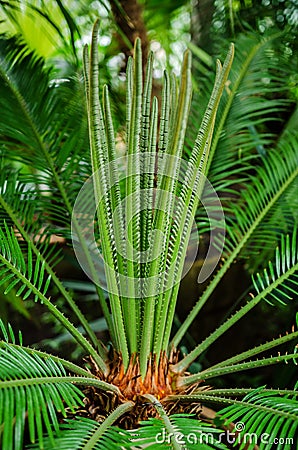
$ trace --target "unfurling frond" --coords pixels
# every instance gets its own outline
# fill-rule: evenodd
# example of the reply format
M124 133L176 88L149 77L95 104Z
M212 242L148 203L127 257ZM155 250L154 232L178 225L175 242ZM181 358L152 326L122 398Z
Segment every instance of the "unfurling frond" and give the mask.
M183 160L182 155L191 99L191 56L189 51L185 51L179 84L174 76L164 75L159 136L158 131L158 103L155 97L151 102L152 58L150 55L145 80L143 84L141 42L136 38L133 59L129 60L127 68L127 101L126 140L127 154L125 175L121 178L117 168L115 156L115 138L112 125L107 88L103 89L103 103L99 96L98 57L97 39L99 24L98 20L94 25L90 55L85 47L84 66L91 155L93 173L93 185L97 209L97 221L100 234L101 251L107 274L107 287L112 318L112 333L115 349L121 353L126 369L131 354L140 352L140 371L143 378L146 373L148 360L153 353L159 356L168 345L181 276L191 230L193 217L198 204L217 111L233 59L234 49L232 43L223 65L218 61L214 87L195 141L192 154L188 161ZM125 187L125 193L120 192L120 186ZM156 322L156 334L151 333Z

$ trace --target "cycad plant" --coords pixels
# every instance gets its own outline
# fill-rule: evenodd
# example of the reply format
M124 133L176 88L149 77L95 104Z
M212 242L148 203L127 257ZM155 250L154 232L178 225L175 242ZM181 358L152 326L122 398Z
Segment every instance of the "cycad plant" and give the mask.
M94 449L130 448L150 444L154 448L226 448L223 436L230 432L239 447L259 445L269 449L275 438L280 438L279 448L291 448L297 428L297 390L223 388L210 388L209 379L284 362L295 364L297 334L296 327L282 336L195 372L190 367L214 342L263 300L278 305L292 301L297 285L297 230L295 222L295 183L297 179L297 134L285 133L274 149L262 159L251 156L249 144L243 161L239 162L232 152L220 153L215 167L217 144L241 80L238 71L229 76L234 52L232 45L222 67L218 61L214 86L194 144L186 161L184 143L189 120L191 93L190 52L185 53L179 84L174 76L164 73L161 104L151 96L153 57L149 54L146 73L143 81L140 41L136 41L134 55L127 66L126 158L117 158L117 145L107 87L99 88L97 37L98 25L94 27L90 54L84 50L84 70L91 159L78 151L85 132L82 109L75 118L64 109L72 96L73 111L82 94L78 85L51 82L42 62L27 52L23 43L2 39L1 53L6 55L0 67L2 103L6 113L1 122L2 147L0 259L1 283L7 296L14 295L41 302L72 336L85 355L83 365L22 345L22 334L16 337L11 326L1 323L3 338L0 342L0 416L2 449L24 449L24 435L33 448L60 449ZM263 251L273 257L253 279L254 288L246 303L189 353L179 354L179 346L189 327L227 270L242 252L258 251L265 239L269 240L269 248ZM171 335L180 280L185 270L184 263L193 228L206 231L205 221L200 228L199 201L204 205L212 189L205 175L213 170L220 181L226 225L215 194L209 208L212 245L217 256L223 249L223 256L209 285L175 335ZM93 282L108 327L112 348L99 339L54 269L61 255L50 239L54 231L72 242L79 262ZM214 405L221 421L208 414L209 423L203 422L207 414L204 404ZM54 291L65 300L63 311L55 304ZM66 310L82 328L82 332L66 317ZM105 269L106 285L102 291L101 269ZM241 183L242 193L231 187ZM269 251L273 241L278 244L273 252ZM245 433L253 433L250 444ZM216 117L223 91L225 96ZM278 346L282 351L270 357ZM214 129L216 141L212 144Z

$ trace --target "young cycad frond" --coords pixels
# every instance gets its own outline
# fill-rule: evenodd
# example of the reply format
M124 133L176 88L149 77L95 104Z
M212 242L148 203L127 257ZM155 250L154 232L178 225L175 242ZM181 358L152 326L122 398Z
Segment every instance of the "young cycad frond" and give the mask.
M160 448L155 433L163 433L166 447L179 450L183 448L222 449L221 433L203 423L202 402L220 405L235 405L237 417L246 417L249 423L256 421L254 410L264 411L257 394L241 389L211 389L205 382L232 373L295 360L298 331L291 332L193 373L186 372L191 364L231 327L263 300L276 304L291 302L297 285L297 231L293 199L297 172L296 156L297 134L286 132L274 150L255 158L255 146L266 146L266 138L259 138L252 144L245 139L254 132L258 122L245 102L261 85L258 76L268 74L266 68L246 77L247 69L256 54L268 45L263 41L250 41L248 62L242 52L239 60L240 74L229 75L233 54L232 45L223 66L218 62L214 85L190 154L184 159L184 143L188 128L191 97L191 54L186 51L179 80L165 72L160 107L157 98L152 98L153 56L149 55L144 81L140 40L136 40L134 54L127 66L126 133L121 139L126 146L126 157L119 158L107 85L99 92L97 22L94 27L90 54L84 49L84 69L91 157L80 157L80 142L84 141L85 118L81 129L72 123L65 107L68 96L59 96L61 86L52 83L43 65L18 42L11 42L7 49L0 45L0 53L7 56L0 70L0 91L7 121L1 117L3 170L0 176L0 279L8 296L13 292L25 300L30 298L40 302L62 325L84 352L86 368L61 358L17 344L11 326L1 326L4 339L0 341L0 439L11 449L22 449L24 430L28 430L28 440L39 448L112 449L116 441L125 448L151 443L153 448ZM170 343L178 291L192 228L200 198L204 206L204 187L209 186L205 174L209 172L226 198L223 208L226 215L227 233L222 264L195 307ZM245 304L188 354L179 356L178 346L189 326L234 261L255 251L269 251L274 242L280 245L266 271L263 262L261 275L254 275L255 291ZM110 334L112 349L108 350L98 337L53 269L53 256L59 254L50 250L49 237L51 226L68 238L71 231L75 251L83 269L93 281ZM243 145L244 165L240 170L240 181L248 181L238 192L228 178L235 177L240 162L233 146L217 158L215 148L224 137L222 132L238 88L245 79L242 100L247 118L246 124L230 122L235 138L235 145ZM80 332L55 304L55 294L50 299L52 285L71 308L84 332ZM263 400L272 406L272 427L276 416L276 392L263 389ZM297 406L296 391L280 391L285 408ZM9 169L7 163L16 160L30 166L29 175ZM257 104L257 112L267 114L282 106L277 100L272 107L264 101ZM283 421L282 434L297 418L287 411ZM102 265L106 273L106 296L102 295L99 281ZM275 356L267 355L279 347L291 349ZM184 441L195 430L194 442L178 442L182 433ZM212 434L212 441L196 441L204 433ZM266 59L261 56L254 69L259 69ZM263 431L263 418L253 430ZM215 237L212 241L218 249L222 243ZM268 231L268 245L261 244ZM271 70L278 68L275 61L271 61ZM149 416L151 420L136 430ZM241 122L240 108L235 117ZM34 83L38 84L38 96L34 90ZM219 102L224 91L224 104ZM273 79L275 88L280 81ZM204 223L199 231L207 229Z
M148 361L154 356L157 364L161 353L167 350L170 332L170 326L174 313L179 283L191 228L191 221L198 204L206 159L210 145L216 111L230 68L233 52L232 47L222 69L219 63L214 88L191 157L185 165L183 179L180 174L183 162L181 158L191 96L190 67L190 53L186 53L183 64L179 90L175 90L176 82L165 74L160 134L157 138L157 100L153 99L151 108L152 58L150 57L143 91L141 44L136 40L134 60L127 65L127 162L125 207L121 205L120 188L120 177L116 168L113 130L106 87L103 92L103 107L100 103L98 89L98 66L97 43L98 23L93 34L90 61L87 52L84 53L87 102L95 200L98 205L97 218L101 237L102 255L104 260L114 329L112 335L117 337L114 347L121 355L126 371L130 359L138 355L142 379L146 376ZM156 144L159 139L160 155L156 153ZM157 179L156 185L152 184L154 173ZM153 324L157 334L153 339ZM144 258L141 254L145 252L149 255ZM146 188L142 192L141 185Z

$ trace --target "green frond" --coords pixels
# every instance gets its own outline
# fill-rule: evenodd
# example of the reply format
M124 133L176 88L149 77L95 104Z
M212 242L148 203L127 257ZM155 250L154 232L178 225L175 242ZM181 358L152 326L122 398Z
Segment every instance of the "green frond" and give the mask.
M235 313L221 325L193 350L178 363L174 367L174 371L180 372L185 369L215 341L232 326L236 323L257 305L262 300L274 298L274 299L282 297L282 299L289 298L289 292L293 292L293 286L297 285L298 256L296 247L297 237L297 228L291 239L284 238L283 248L276 248L277 259L276 268L271 262L266 272L265 270L264 281L258 276L258 282L261 283L262 289L256 283L257 291L257 295L252 297L242 308ZM187 384L200 378L200 374L196 374L184 378L182 382ZM278 358L275 359L278 363ZM280 259L280 252L282 256ZM270 273L270 279L268 275Z
M292 269L293 265L296 267L296 274L293 270L293 275L290 277L283 283L281 288L277 286L274 290L270 289L268 293L265 293L264 298L268 303L273 304L280 303L284 305L293 299L293 296L297 295L298 277L297 271L298 267L298 255L297 234L297 230L295 230L293 236L282 236L280 247L276 247L275 260L275 264L272 264L270 260L269 263L268 268L264 270L262 274L257 273L253 278L253 283L257 293L266 292L266 289L275 284L278 278L284 273Z
M266 450L271 447L274 443L279 443L276 448L281 450L285 449L292 450L294 447L298 424L298 408L297 391L282 391L262 388L252 389L246 392L246 389L230 389L206 390L193 394L181 396L171 396L172 401L179 400L185 402L201 402L228 406L219 411L214 421L219 426L230 424L229 431L230 439L236 439L232 442L239 445L239 449L254 449L255 445L259 445L260 450ZM245 394L244 398L240 399L233 397L240 397Z
M192 218L195 214L205 181L204 176L213 134L214 125L223 90L229 74L233 59L235 46L231 45L223 65L217 60L217 74L212 93L199 129L192 153L188 163L183 185L179 196L179 200L177 205L176 218L174 222L167 256L168 262L167 272L169 272L168 279L180 279L187 248L191 232ZM165 321L166 323L165 335L163 341L163 348L167 349L169 341L171 329L170 325L174 316L175 304L175 300L178 290L178 284L175 284L172 292L169 290L166 291L169 298L169 303L168 312L170 319L167 317Z
M36 354L29 355L24 349L15 347L7 343L1 345L0 352L0 424L2 447L8 450L23 450L23 434L26 417L28 414L28 424L30 440L34 442L36 438L40 441L42 447L44 429L48 431L51 441L53 440L53 431L59 432L58 414L66 415L65 407L69 407L73 412L78 405L83 405L82 399L83 395L81 391L65 379L66 373L62 365L50 359L42 359ZM55 376L55 383L50 382Z
M246 258L250 255L254 255L254 266L258 267L265 250L272 250L279 242L282 233L292 232L293 228L298 221L297 211L294 206L298 206L296 193L298 180L297 159L297 146L298 138L297 133L285 135L278 145L276 149L272 149L268 157L263 158L262 165L256 169L256 176L252 178L250 186L240 195L238 202L230 203L226 213L232 217L227 219L228 226L227 247L226 257L229 253L229 239L232 246L241 237L245 236L249 228L252 228L248 239L240 253L241 257ZM255 221L256 225L250 227ZM258 220L259 215L263 220ZM260 258L257 253L261 253Z
M249 394L240 401L233 401L232 404L218 413L219 417L226 419L224 423L228 424L232 422L236 424L235 428L237 429L237 421L244 424L243 430L239 431L239 437L250 436L257 436L259 441L259 446L260 450L267 449L276 442L279 444L275 447L279 450L290 450L294 448L297 436L298 424L298 401L288 396L278 396L269 392L264 392L261 388ZM238 447L241 449L247 448L248 450L254 448L256 442L252 442L248 447L245 447L245 441Z
M106 112L107 126L105 126L104 117L99 97L98 66L98 51L97 44L99 23L97 20L93 29L90 60L86 48L84 55L84 70L86 86L87 104L91 158L93 175L94 191L97 208L97 216L99 229L101 237L102 251L106 266L116 270L110 270L106 273L108 286L110 294L110 301L112 316L112 336L117 340L114 343L115 347L122 355L125 367L127 367L129 359L127 338L125 332L123 315L119 295L119 288L117 282L117 275L120 271L122 262L122 256L118 254L116 244L120 241L122 236L116 237L117 227L115 231L113 224L113 215L115 203L119 204L119 187L114 185L114 200L112 205L111 193L109 187L111 186L110 179L110 167L108 163L113 163L115 156L113 148L113 132L111 128L111 123L108 106L108 100L107 93L104 94ZM123 222L119 217L118 224L118 232L123 229ZM113 164L112 177L117 180L116 171L116 166ZM122 221L121 229L120 225Z
M15 156L17 150L23 150L22 158L29 161L35 159L34 164L41 169L47 169L47 163L44 157L45 150L43 146L48 145L47 150L63 164L69 155L65 147L61 149L61 142L65 143L65 137L70 138L70 131L74 132L78 141L82 141L82 135L86 133L86 121L82 120L82 112L75 103L75 97L83 95L74 79L68 82L52 81L51 69L46 68L44 60L29 50L25 43L19 38L14 37L8 38L4 35L0 35L0 58L1 62L0 79L1 107L6 108L5 120L1 119L1 142L10 148ZM70 110L67 111L66 104L70 109L71 105L76 106L77 117L70 119ZM73 135L70 148L75 149L75 140ZM9 139L3 142L4 135Z
M35 301L40 300L41 302L46 293L50 283L51 277L45 273L45 268L40 258L37 257L33 264L33 254L30 246L28 246L27 253L27 260L25 260L24 254L21 250L19 243L13 230L9 230L6 224L4 224L4 230L0 229L0 248L1 252L0 257L0 262L1 278L0 285L8 281L9 281L9 285L6 287L5 294L9 293L11 289L19 284L19 285L16 295L21 295L24 300L28 298L32 292Z
M148 276L153 277L157 274L156 281L152 281L148 282L148 289L144 315L144 331L142 337L141 349L142 361L141 365L142 371L146 371L147 359L144 354L153 350L156 355L160 354L162 339L164 335L165 323L165 319L169 301L163 294L164 289L166 291L166 282L167 278L166 273L167 259L169 255L169 248L171 236L171 230L173 213L176 206L176 200L174 195L177 191L181 162L182 146L184 139L187 124L186 119L189 110L191 97L191 84L190 77L191 55L187 52L184 57L178 94L178 98L175 98L177 91L172 88L172 101L168 107L170 111L169 122L169 129L173 129L167 134L163 133L164 140L162 144L164 148L164 154L169 156L169 158L161 159L161 164L166 165L161 172L156 194L155 207L152 222L152 226L154 230L163 231L155 234L155 237L149 244L151 262L148 265ZM153 330L152 325L155 319L157 325L156 330L158 330L157 336L153 336L152 332ZM165 95L168 88L166 74L164 87ZM159 253L157 258L151 258L157 248ZM169 279L174 280L173 275Z
M292 331L292 332L278 338L277 338L236 355L220 362L201 372L200 373L203 380L205 376L217 376L229 372L229 367L231 372L236 369L236 364L238 370L244 370L244 368L253 368L260 366L264 366L266 362L270 365L270 358L266 361L263 359L256 361L251 361L251 367L250 367L248 362L245 366L241 366L241 362L251 358L262 353L270 351L274 348L278 347L293 340L297 340L298 336L298 331ZM291 359L287 354L281 357L280 352L277 357L272 357L272 364L279 362L284 361ZM217 372L217 370L223 368L223 372ZM283 358L280 361L279 357ZM295 349L293 351L295 354Z
M0 328L3 339L0 340L0 347L5 349L8 342L11 346L26 352L30 355L36 355L41 358L46 360L51 359L55 362L62 365L65 369L77 375L91 377L96 377L85 369L71 362L59 357L51 355L48 353L28 347L22 347L23 343L23 339L21 331L19 331L17 338L9 322L6 327L1 319L0 321Z
M38 137L39 133L45 130L50 124L51 116L53 120L56 103L52 98L54 90L49 88L49 71L44 69L44 62L33 54L29 52L25 44L14 38L6 39L2 36L0 40L0 51L1 65L0 76L1 106L6 109L5 122L1 120L2 135L5 135L14 141L21 142L28 153L31 149L40 150L40 141ZM36 98L36 87L38 86L39 94L44 98L44 102L40 102L33 103L31 99ZM19 68L21 65L23 68L22 76ZM15 117L15 111L19 111L17 117ZM43 110L42 106L47 106L46 110ZM16 129L20 132L16 135ZM38 123L33 122L38 119Z
M127 95L126 139L127 153L127 170L125 184L125 190L126 200L123 213L126 226L125 238L130 244L125 249L127 284L127 299L123 298L123 309L126 320L126 332L128 336L130 352L136 352L140 341L140 306L138 296L137 280L139 279L141 271L139 257L136 261L135 252L140 251L141 241L141 217L140 213L141 207L141 194L140 196L141 179L140 170L142 165L140 151L142 147L141 136L144 131L142 128L142 106L143 100L147 101L143 92L142 55L141 44L140 39L136 39L134 47L134 56L131 66L127 68L127 86L130 86ZM147 90L150 89L150 76L152 76L152 69L149 68L147 73L146 86Z
M141 374L146 374L148 356L153 352L159 355L162 348L166 348L170 330L166 325L168 314L172 316L177 294L176 280L181 272L191 224L186 220L185 230L181 230L179 222L184 223L185 215L190 216L198 202L197 194L200 189L198 180L204 169L217 109L233 57L232 46L223 67L218 62L218 72L213 93L196 140L193 154L189 161L184 185L179 180L182 158L181 158L190 105L191 89L190 54L186 51L181 73L179 88L174 77L170 78L165 74L164 81L163 98L159 147L162 154L161 160L157 165L157 182L156 199L153 193L155 168L158 121L158 106L156 98L151 101L152 65L152 56L149 60L144 86L142 78L142 58L140 40L136 39L134 58L127 63L127 169L125 175L125 191L120 197L119 177L115 163L115 141L109 109L109 101L106 88L104 88L102 105L99 98L97 34L99 25L97 21L93 30L90 60L86 48L84 54L86 91L94 191L97 208L97 218L100 234L101 251L105 264L112 317L113 334L116 338L116 349L120 351L126 368L130 354L140 351ZM153 339L152 328L154 321L158 322L158 338ZM176 197L181 189L182 193L178 209L176 208ZM147 251L149 256L140 261L140 251ZM175 245L183 234L182 250ZM177 209L178 214L176 226L171 220ZM145 196L143 190L151 188L151 194ZM120 206L125 194L125 208ZM141 271L145 276L140 284ZM126 225L127 235L123 232ZM173 293L171 284L175 285ZM122 290L126 283L126 291ZM139 227L144 222L144 228ZM125 280L121 282L124 274Z
M40 254L35 255L32 250L29 241L26 254L21 250L19 243L15 235L14 230L9 230L5 223L4 230L0 229L0 285L8 281L5 293L7 293L13 288L17 286L18 288L16 295L22 296L23 299L27 299L31 294L35 301L39 301L44 304L55 318L58 319L74 338L85 350L88 354L93 355L99 366L105 373L106 367L103 359L94 349L90 343L58 309L46 296L47 291L51 280L51 276L47 271L47 267L45 261Z
M35 186L37 197L42 204L43 210L47 215L49 221L57 222L63 227L69 226L73 203L83 183L86 173L90 174L90 168L88 156L84 150L87 145L87 122L84 107L84 99L83 90L79 80L52 80L50 70L45 67L45 62L29 51L25 44L16 38L6 38L2 36L0 40L0 57L1 61L0 78L0 107L7 112L0 119L1 135L0 140L2 157L10 162L15 160L24 167L28 174L27 182Z
M34 188L28 184L26 177L20 173L6 166L1 173L0 184L0 221L2 228L5 222L9 224L19 236L18 240L18 244L23 254L30 253L29 261L33 258L39 260L41 266L66 300L70 306L91 340L95 348L99 347L102 356L104 356L103 349L82 313L74 302L71 296L57 276L54 271L54 267L61 260L61 249L57 245L50 243L51 231L51 227L44 222L44 202L39 202L38 194Z
M44 437L44 450L68 450L70 449L75 450L82 450L85 448L85 444L88 440L89 436L93 435L94 431L98 430L100 424L93 420L85 418L80 418L72 420L66 420L64 424L61 425L60 430L60 435L56 437L53 444L48 437ZM124 446L130 441L126 431L110 428L107 433L107 434L103 439L104 442L97 442L93 448L100 450L119 449L119 445L116 444L122 442ZM39 449L39 444L26 447L32 449Z
M176 347L192 322L204 305L233 262L243 255L243 257L249 255L249 250L258 251L267 248L267 241L269 246L278 244L283 228L283 206L287 197L296 187L298 171L297 164L297 136L286 135L284 141L276 151L272 151L263 161L263 165L257 169L257 175L252 178L248 188L240 193L238 201L230 201L229 206L225 208L226 214L226 234L223 252L223 260L221 266L196 304L174 337L172 343ZM290 221L295 223L295 217Z
M0 77L0 90L1 106L7 113L5 120L0 120L2 145L1 150L4 160L19 160L29 173L26 180L35 187L36 195L35 202L42 212L46 225L51 225L47 229L69 238L71 233L70 222L74 203L86 177L90 175L90 158L82 154L87 142L87 124L82 91L78 82L70 82L69 88L58 80L52 81L43 61L28 51L27 47L16 39L9 40L2 38L0 49L3 61ZM75 217L73 221L73 233L80 242L89 265L94 273L94 264L91 259L90 253ZM97 287L99 298L103 298L100 287Z
M1 164L0 187L0 219L1 227L4 227L3 223L6 222L8 226L18 228L17 217L30 234L32 239L36 241L41 240L45 240L47 233L43 231L46 225L41 219L40 214L39 206L37 203L37 193L32 184L27 182L26 177L18 170L7 164Z
M294 69L289 56L285 52L279 51L274 43L278 38L282 49L285 44L284 39L279 31L268 36L259 36L255 33L248 33L238 36L235 42L235 58L223 98L218 113L207 169L208 178L219 192L223 191L229 186L235 183L233 177L227 180L226 173L233 168L243 171L242 162L248 159L253 168L256 159L266 155L268 147L272 146L275 136L268 126L271 121L276 122L279 116L290 105L286 93L289 88L288 81L289 74ZM211 80L204 82L204 74L196 74L201 81L203 86L200 93L195 97L193 105L193 117L197 117L199 111L198 102L204 101L204 97L211 92ZM274 97L275 91L283 94ZM205 82L208 87L204 86Z
M117 407L103 422L99 422L86 418L78 418L71 420L67 420L60 426L60 433L55 439L54 444L47 436L44 440L44 446L45 450L49 449L54 450L110 450L122 448L130 448L131 442L131 435L128 431L122 430L111 425L122 415L132 407L132 402L128 402ZM39 448L38 444L33 446L29 446L28 448L33 449Z
M186 402L201 401L205 401L213 403L220 403L224 399L223 403L229 404L233 402L233 398L242 398L251 393L257 392L255 388L227 388L217 389L206 386L200 389L200 387L191 394L184 395L172 395L168 397L168 401L179 400ZM282 389L274 389L262 387L262 392L277 396L286 396L294 398L298 396L298 390Z

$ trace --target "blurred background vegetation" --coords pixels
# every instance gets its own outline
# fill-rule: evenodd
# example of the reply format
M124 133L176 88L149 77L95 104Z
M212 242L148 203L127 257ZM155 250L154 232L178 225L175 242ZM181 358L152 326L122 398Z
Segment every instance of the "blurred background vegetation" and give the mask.
M155 53L154 94L159 96L160 78L165 67L178 74L184 51L189 47L193 53L194 93L193 123L195 128L208 98L215 68L216 57L223 58L231 41L236 42L236 50L242 57L245 65L245 53L264 37L275 36L265 56L274 59L275 69L271 69L279 83L279 90L269 91L266 75L261 80L267 100L273 100L272 107L262 112L262 120L253 119L249 129L255 152L259 154L266 152L266 141L270 145L280 137L286 127L298 128L297 102L298 98L297 52L298 0L110 0L0 0L0 50L2 61L14 58L12 50L14 46L32 51L40 60L51 87L60 91L69 107L69 114L74 115L73 128L81 128L75 154L85 158L88 151L88 143L82 83L82 46L90 41L90 34L95 18L100 17L100 62L101 84L108 83L113 103L115 127L120 137L125 120L125 67L136 37L140 35L145 55L150 49ZM236 307L250 288L249 274L253 261L239 261L214 296L223 298L219 307L211 304L206 310L199 332L196 323L191 330L186 347L199 339L218 323ZM26 306L11 292L9 298L1 296L0 306L1 316L7 318L13 314L18 326L24 330L24 324L28 323L28 332L24 334L27 342L48 339L48 344L58 349L68 337L59 335L60 329L44 312L40 320L40 306L26 301ZM77 300L90 318L94 317L93 305L94 289L78 266L69 246L65 244L63 235L58 244L62 246L63 256L56 269L68 288L75 292ZM269 306L263 305L253 314L260 314L259 328L253 331L248 327L238 331L243 333L237 344L241 352L241 342L247 339L263 340L277 329L286 327L293 323L295 308L290 308L281 316L278 310L270 311L271 322L264 329L263 322ZM176 321L178 325L200 294L201 287L196 286L194 269L182 283ZM97 333L105 333L105 322L100 319L92 323ZM227 337L226 345L235 344L235 334ZM261 92L254 95L254 101L263 96ZM270 137L270 142L264 138L259 139L260 134ZM288 383L280 377L279 385ZM31 170L25 164L22 171ZM189 138L193 135L190 125ZM121 137L118 146L121 152Z
M40 56L46 59L48 65L53 65L58 76L69 76L82 67L82 46L90 41L90 30L95 19L99 16L101 23L101 35L99 40L103 66L109 79L123 68L125 58L131 51L136 36L141 36L144 48L153 50L161 67L166 65L177 71L182 60L183 51L191 44L199 47L202 59L219 53L224 39L233 40L240 33L250 30L263 35L273 29L288 30L292 36L290 46L293 51L297 48L296 34L298 22L298 0L166 0L162 1L154 0L79 0L14 0L6 1L0 0L1 13L0 32L12 35L18 34Z

